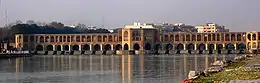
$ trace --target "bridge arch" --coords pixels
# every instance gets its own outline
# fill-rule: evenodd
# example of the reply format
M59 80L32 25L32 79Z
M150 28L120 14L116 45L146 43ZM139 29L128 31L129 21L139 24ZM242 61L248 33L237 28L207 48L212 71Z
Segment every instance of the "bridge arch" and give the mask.
M56 48L57 51L61 51L61 45L57 45Z
M234 50L235 46L234 48L234 44L230 43L229 42L226 46L226 49L229 50Z
M146 43L145 46L145 50L151 50L151 44L150 43Z
M94 45L94 50L96 51L100 51L101 50L101 46L99 44L95 44L97 45Z
M53 45L48 45L46 48L47 51L53 51Z
M110 44L106 44L104 47L105 50L107 51L112 49Z
M184 45L180 43L179 43L176 48L178 51L179 49L179 51L184 49Z
M79 45L73 45L72 48L73 51L78 51L79 49Z
M223 45L221 44L217 44L217 48L218 50L222 50L223 49Z
M154 49L156 50L160 50L162 48L161 44L156 44Z
M64 45L63 49L66 51L69 51L70 48L69 45Z
M124 50L129 50L129 45L128 44L124 44Z
M201 50L205 50L206 46L205 48L205 44L202 43L198 45L198 49Z
M115 50L122 50L122 46L119 44L117 44L115 48L117 49Z
M169 45L168 43L165 47L166 50L173 50L173 45L169 43Z
M87 51L85 50L90 50L90 46L87 44L86 43L83 47L83 50Z
M37 51L43 51L43 46L41 45L37 45L36 48Z
M190 50L195 50L194 44L193 43L189 43L191 44L188 44L187 49Z
M239 45L238 43L238 49L241 50L245 50L246 49L246 45L244 43L240 43Z
M210 50L214 50L215 46L214 44L209 44L208 49Z
M134 50L140 50L140 47L138 43L135 43L133 46Z

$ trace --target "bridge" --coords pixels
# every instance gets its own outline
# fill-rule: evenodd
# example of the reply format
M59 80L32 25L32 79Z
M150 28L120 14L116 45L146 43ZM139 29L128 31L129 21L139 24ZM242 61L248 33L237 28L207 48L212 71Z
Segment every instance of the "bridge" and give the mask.
M80 34L15 34L15 47L20 48L25 50L36 51L69 51L67 52L74 51L81 51L82 54L85 54L85 52L95 53L99 51L113 51L110 53L119 54L123 54L121 53L132 51L137 54L143 53L147 54L152 53L179 54L185 53L194 54L203 54L205 53L210 54L214 54L218 53L219 54L226 53L230 54L235 53L245 53L250 51L257 52L257 48L259 48L259 41L260 36L258 36L258 32L230 32L208 33L198 33L176 32L165 32L158 29L148 29L144 28L138 29L127 28L123 28L120 32L116 33L102 33Z

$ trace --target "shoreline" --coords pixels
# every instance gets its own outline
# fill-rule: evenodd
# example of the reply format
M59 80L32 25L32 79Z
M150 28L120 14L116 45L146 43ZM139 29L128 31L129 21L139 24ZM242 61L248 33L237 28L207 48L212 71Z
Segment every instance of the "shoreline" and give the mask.
M209 73L205 76L201 75L197 76L199 77L195 79L186 80L188 81L191 81L195 83L208 82L208 83L223 82L228 82L232 80L260 80L260 71L258 70L256 70L251 67L246 67L247 65L252 63L253 62L258 62L260 63L260 56L255 54L256 55L250 56L248 56L243 59L244 58L234 60L232 63L228 64L228 66L224 67L224 69L218 72L213 73ZM260 68L260 64L259 65ZM186 83L185 81L184 83ZM249 68L251 69L248 69Z

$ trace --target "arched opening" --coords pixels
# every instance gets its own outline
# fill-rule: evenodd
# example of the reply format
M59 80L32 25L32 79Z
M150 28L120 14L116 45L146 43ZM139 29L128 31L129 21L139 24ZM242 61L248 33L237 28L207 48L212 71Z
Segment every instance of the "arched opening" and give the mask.
M98 42L102 42L102 36L99 35L98 38Z
M80 36L76 36L76 42L82 42L80 40Z
M234 50L234 48L235 48L233 44L230 43L226 45L226 49L228 50L228 54L232 54L232 50Z
M212 41L216 41L216 37L215 34L212 34Z
M82 35L81 42L86 42L86 38L87 37L83 36Z
M24 50L28 50L29 48L28 44L24 44L22 49Z
M199 54L202 54L205 49L205 44L201 43L203 44L199 44L198 48L199 50Z
M146 43L145 46L145 50L151 50L151 44L150 43Z
M87 36L87 42L91 42L91 36Z
M178 44L176 48L176 49L180 51L184 49L184 45L182 44Z
M253 40L256 40L256 34L253 34L252 37Z
M194 50L195 49L194 44L190 43L189 45L188 43L187 49L190 50Z
M42 35L40 38L40 42L44 42L44 37Z
M242 38L241 34L238 34L237 37L237 41L241 41L242 39Z
M236 39L235 38L235 34L231 34L231 41L235 41Z
M30 36L30 42L34 42L34 36Z
M139 50L140 48L139 44L135 43L133 47L134 47L134 50Z
M173 45L171 44L167 44L165 47L166 50L172 50L173 49Z
M170 35L170 41L174 41L174 36L172 35Z
M155 46L155 50L160 50L162 48L160 44L156 44Z
M47 51L53 51L53 45L48 45L46 48Z
M247 37L248 40L251 41L251 34L248 34Z
M190 35L188 35L190 34L186 35L186 41L190 41Z
M129 48L128 44L124 44L124 50L129 50Z
M45 38L45 42L49 42L49 36L46 36Z
M115 34L114 37L114 42L118 42L118 38Z
M87 51L85 50L90 50L90 46L87 44L86 43L83 47L83 50Z
M111 45L110 44L106 44L104 47L104 48L106 51L111 50Z
M59 38L59 42L62 42L63 39L61 35Z
M69 51L69 45L65 45L63 48L64 51Z
M66 40L66 36L63 36L63 42L66 42L67 38Z
M116 45L116 50L121 50L122 48L123 47L119 44Z
M180 54L182 52L180 51L184 49L184 48L183 44L178 44L176 48L177 49L177 53L175 54Z
M101 49L100 45L96 44L95 46L94 44L94 51L100 51Z
M213 54L214 46L215 48L214 44L209 44L208 50L209 48L209 54Z
M124 31L124 41L128 41L128 32L126 31ZM128 46L128 45L127 44L127 46Z
M67 36L67 42L70 42L71 38L70 36Z
M196 36L194 35L192 35L192 41L196 41Z
M188 43L187 50L188 48L188 53L191 54L193 53L190 51L194 50L194 44L190 43L189 45Z
M103 42L108 42L107 37L105 34L103 37Z
M61 45L57 45L56 48L57 51L61 51Z
M37 51L43 51L43 46L41 45L37 45L36 48Z
M220 41L220 34L217 34L217 41Z
M113 39L111 35L109 35L108 40L109 42L113 42Z
M238 46L239 54L244 54L246 52L244 52L246 48L246 45L242 43L241 42Z
M179 41L179 35L175 35L175 41Z
M197 41L201 41L202 37L201 39L201 35L197 35Z
M230 41L230 39L229 34L225 34L225 41Z
M72 49L74 50L72 51L78 51L79 49L79 45L73 45Z
M208 34L208 41L212 41L212 35L210 34Z
M54 42L54 36L51 36L50 41L50 42Z
M165 35L164 37L164 41L169 41L168 35Z
M226 49L229 50L234 50L235 46L234 48L234 44L229 43L226 45Z
M218 44L217 47L218 54L221 54L221 50L223 49L223 45L222 44Z
M215 48L214 44L209 44L208 50L209 49L210 50L214 50L214 46Z

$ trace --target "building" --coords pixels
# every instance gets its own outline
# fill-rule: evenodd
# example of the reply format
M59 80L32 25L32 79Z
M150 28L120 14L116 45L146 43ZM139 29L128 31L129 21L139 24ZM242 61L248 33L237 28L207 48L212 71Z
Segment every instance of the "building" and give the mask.
M260 47L260 37L259 32L207 32L203 33L187 32L167 32L163 29L153 27L155 26L144 24L136 23L133 25L127 25L122 28L118 29L118 32L112 33L102 33L80 34L15 34L15 48L22 48L26 50L39 51L99 51L119 51L123 52L133 50L137 53L147 53L146 51L150 52L157 51L163 51L166 53L178 54L181 53L200 53L198 54L207 53L220 53L218 54L225 53L243 53L251 50L251 52L257 52Z
M199 26L195 26L195 28L196 28L198 33L208 33L221 32L229 32L229 30L224 28L224 26L220 26L217 24L211 23L207 23L209 24Z

